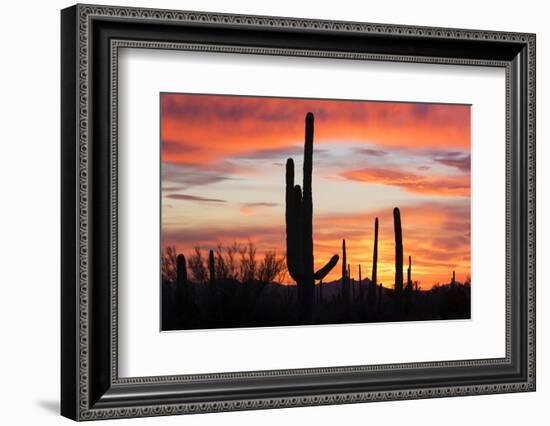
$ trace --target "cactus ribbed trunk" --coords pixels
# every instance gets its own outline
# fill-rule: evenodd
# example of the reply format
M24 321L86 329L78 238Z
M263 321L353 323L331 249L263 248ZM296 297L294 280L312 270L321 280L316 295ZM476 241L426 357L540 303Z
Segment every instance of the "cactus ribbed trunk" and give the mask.
M397 207L393 209L394 222L395 244L395 290L396 294L400 294L403 289L403 251L402 234L402 230L400 212Z
M452 284L455 284L455 271L453 270L452 280Z
M285 212L286 228L287 265L290 275L297 284L298 320L302 323L311 323L313 319L313 308L315 297L315 279L323 279L337 263L339 258L336 254L324 267L314 273L313 239L312 222L313 209L312 194L313 144L314 126L314 117L312 113L307 113L305 121L305 134L303 172L303 189L298 185L294 185L294 161L289 157L286 166L286 208Z

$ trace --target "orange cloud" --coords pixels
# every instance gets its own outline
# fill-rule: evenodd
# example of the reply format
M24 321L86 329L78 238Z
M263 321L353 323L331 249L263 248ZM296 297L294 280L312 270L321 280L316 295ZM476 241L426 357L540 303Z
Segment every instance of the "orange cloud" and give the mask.
M290 146L303 138L304 127L303 118L308 111L312 111L316 118L316 145L336 139L340 141L371 141L379 145L418 148L439 147L443 140L447 148L469 148L470 134L470 106L464 105L415 104L411 103L274 98L204 95L162 94L161 99L161 122L162 160L166 162L189 164L203 164L250 151L277 149Z
M365 169L345 171L339 174L346 179L373 184L397 186L411 192L442 196L470 196L470 175L446 176L421 175L412 173L403 172L398 170L374 168L367 168Z
M246 216L250 216L260 214L267 208L275 207L279 205L277 203L261 202L255 202L251 203L243 203L240 208L241 213Z

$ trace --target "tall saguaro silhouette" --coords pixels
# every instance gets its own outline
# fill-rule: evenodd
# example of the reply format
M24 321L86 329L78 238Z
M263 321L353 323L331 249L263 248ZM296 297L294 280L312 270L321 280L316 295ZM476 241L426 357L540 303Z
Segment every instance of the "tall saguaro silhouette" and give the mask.
M395 290L396 294L400 294L403 289L403 254L402 231L400 211L397 207L393 209L394 222L395 244Z
M288 159L286 165L286 207L285 211L286 233L287 263L289 274L297 284L298 292L298 320L302 323L311 323L313 319L314 289L315 280L322 280L334 267L340 258L335 254L326 265L315 273L314 270L313 240L312 221L313 212L312 189L313 151L314 117L312 113L307 112L305 120L305 133L303 175L303 189L298 185L294 185L294 162L292 158Z
M368 303L372 305L376 301L377 283L377 274L378 252L378 236L379 222L378 217L375 218L374 233L374 237L373 260L371 283L367 296Z

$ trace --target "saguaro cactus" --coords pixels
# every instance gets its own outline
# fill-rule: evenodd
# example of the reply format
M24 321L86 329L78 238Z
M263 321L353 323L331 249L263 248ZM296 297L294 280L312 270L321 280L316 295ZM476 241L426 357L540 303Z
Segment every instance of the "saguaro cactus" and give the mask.
M411 279L411 271L412 265L411 267L412 260L410 254L409 257L409 262L407 272L407 284L405 290L405 312L407 315L410 313L412 305L412 299L413 287Z
M285 213L286 227L287 266L290 275L297 284L298 290L298 313L299 321L306 324L313 320L314 287L315 279L321 280L333 269L339 259L338 255L334 255L326 265L315 273L314 270L312 216L313 212L312 193L313 146L314 116L310 111L305 117L305 135L303 173L303 189L298 185L294 185L294 162L292 158L288 159L286 165L286 209Z
M359 294L359 302L362 303L363 301L363 292L362 279L361 268L361 264L359 264L358 267L358 276Z
M347 263L346 248L346 242L344 238L342 241L342 282L347 276Z
M450 283L455 284L456 280L455 281L456 274L455 276L455 271L453 270L452 278L452 282Z
M412 260L410 254L409 256L409 263L407 271L407 287L408 289L412 289L411 271L411 266Z
M395 245L395 290L396 294L400 294L403 289L403 254L402 231L401 220L399 208L395 207L393 211L394 221Z
M348 264L347 271L347 279L348 285L350 288L350 303L353 303L354 297L355 297L354 292L354 281L351 277L351 271L350 264Z
M215 267L214 254L213 250L210 250L209 252L208 267L209 271L210 285L213 292L215 289Z
M382 308L383 287L383 284L381 283L379 284L381 285L373 287L377 290L377 309L378 313L380 313Z
M183 254L179 254L176 259L176 282L179 284L186 284L187 282L187 277L186 260L184 255Z
M188 301L188 294L187 275L186 262L184 254L179 254L176 259L176 304L178 311L184 310L186 305Z
M379 221L378 217L375 218L374 233L373 263L372 270L371 283L368 289L367 300L369 304L374 304L376 300L377 284L377 273L378 251L378 237Z
M372 283L377 286L377 272L378 250L378 237L379 221L377 216L375 219L374 240L373 257L372 278Z
M346 260L347 260L346 251L346 242L344 238L342 241L342 272L341 287L342 297L345 304L349 303L350 299L349 279Z

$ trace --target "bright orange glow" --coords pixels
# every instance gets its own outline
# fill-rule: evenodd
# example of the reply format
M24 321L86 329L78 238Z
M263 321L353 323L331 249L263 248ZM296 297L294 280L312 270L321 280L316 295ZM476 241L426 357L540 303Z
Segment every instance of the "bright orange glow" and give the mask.
M289 156L296 161L296 182L301 182L305 114L310 110L315 116L313 189L314 213L313 222L315 267L320 268L335 254L341 254L342 239L346 239L347 255L353 277L357 279L359 263L364 277L370 277L372 268L374 218L380 218L378 280L388 287L393 287L394 255L393 206L401 209L406 277L408 255L412 256L412 279L425 289L439 283L448 283L454 270L458 281L464 282L470 274L470 106L456 105L201 95L163 94L161 98L162 186L162 245L176 245L179 251L189 253L196 244L207 250L221 244L254 242L260 259L267 250L274 250L281 255L285 252L284 195L284 163ZM340 279L341 263L325 278L325 282Z
M448 176L426 176L410 173L405 173L395 170L371 168L370 169L343 171L342 176L348 179L367 183L403 187L408 191L441 196L469 196L470 192L470 175Z

